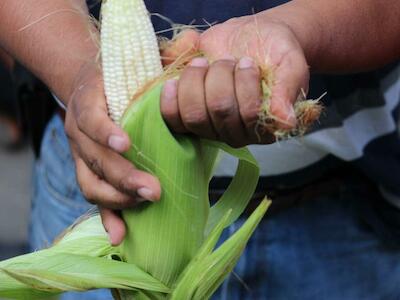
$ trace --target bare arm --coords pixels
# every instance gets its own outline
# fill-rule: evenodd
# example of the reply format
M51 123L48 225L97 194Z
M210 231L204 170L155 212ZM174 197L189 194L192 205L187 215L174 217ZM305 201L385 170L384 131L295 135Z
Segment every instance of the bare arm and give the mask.
M49 86L56 95L66 103L70 95L74 80L83 64L89 61L94 61L99 50L92 37L91 32L95 34L95 30L89 21L85 1L77 0L41 0L37 1L33 0L16 1L12 0L1 0L0 5L0 45L9 52Z
M115 152L125 152L130 144L129 139L107 116L101 75L95 63L98 47L92 38L92 33L96 33L88 18L85 0L0 0L0 46L19 60L45 82L59 98L68 104L66 127L77 166L78 181L86 198L103 207L122 208L133 206L137 195L154 201L160 197L160 187L158 181L149 175L137 170ZM239 49L248 41L260 46L259 51L264 53L264 40L260 45L259 37L265 37L265 43L278 46L272 50L272 63L277 66L277 83L274 87L271 102L271 110L283 120L289 120L292 106L301 88L307 89L309 72L307 64L315 71L326 72L345 72L370 69L398 58L400 38L399 22L396 14L400 9L400 0L377 1L373 0L294 0L285 5L260 13L257 17L261 22L261 36L253 31L254 16L245 17L213 27L199 37L200 48L219 58L232 54L239 58L250 54ZM250 120L257 118L259 75L255 66L247 61L241 73L253 83L254 89L248 92L245 86L239 102L244 105L240 113ZM123 225L119 219L110 217L111 210L103 210L108 217L103 219L114 243L120 242L124 232ZM232 63L228 61L216 66L218 73L227 75L225 79L233 78ZM169 120L190 115L190 111L183 112L169 111ZM223 100L237 101L232 93L236 87L225 85L227 96ZM220 128L236 128L229 119L217 120ZM174 101L181 92L170 88L169 98ZM214 107L219 110L213 115L221 117L221 108L232 107L224 105L220 106L214 100ZM217 86L207 86L208 90L220 93ZM192 97L178 97L181 102L189 102ZM200 123L198 128L210 128L209 124ZM185 80L192 92L191 80ZM201 102L207 98L199 92ZM242 140L241 144L248 144L249 140ZM222 80L210 80L212 84ZM251 99L255 105L247 105ZM181 80L180 87L185 87ZM226 136L228 143L230 135Z
M122 240L124 233L124 224L112 210L131 207L144 199L155 200L160 197L160 186L158 180L152 176L137 169L119 154L129 149L130 143L128 136L108 117L101 72L96 58L99 51L96 41L98 33L90 20L85 0L0 0L0 45L21 62L44 82L67 106L65 127L76 166L77 178L85 198L92 203L99 205L104 225L109 234L112 243L117 244Z
M371 0L294 0L283 5L252 15L231 19L224 23L213 26L198 37L200 50L214 60L223 60L209 65L205 63L188 66L179 80L179 84L173 83L166 85L161 107L166 121L176 132L190 132L206 138L216 138L232 145L245 145L257 143L267 143L271 140L266 129L262 135L255 136L256 126L259 116L260 106L259 102L260 96L259 86L260 76L256 65L272 67L274 77L269 111L284 125L292 129L296 124L293 105L302 89L307 92L310 72L341 73L364 71L375 68L400 58L400 1L396 0L381 1ZM257 63L242 62L245 68L240 68L240 63L233 68L237 61L227 61L230 55L237 59L247 56ZM179 50L174 53L172 48L170 57L179 56ZM194 86L193 82L205 82Z
M351 72L362 71L375 68L400 58L400 1L396 0L379 1L373 0L355 0L351 1L343 0L327 1L315 0L295 0L286 4L267 11L263 13L266 17L282 21L289 25L296 35L305 52L308 63L312 71L323 72Z

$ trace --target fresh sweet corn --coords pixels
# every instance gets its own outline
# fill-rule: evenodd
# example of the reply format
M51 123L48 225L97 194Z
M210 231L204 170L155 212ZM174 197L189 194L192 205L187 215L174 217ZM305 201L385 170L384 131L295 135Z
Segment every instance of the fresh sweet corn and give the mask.
M156 36L145 6L143 0L132 0L128 1L120 0L105 0L102 5L101 42L102 63L104 80L104 86L109 112L113 120L118 123L129 104L135 94L147 84L162 74L163 70Z
M122 215L127 226L127 235L121 246L111 247L98 215L88 216L70 228L62 238L51 248L0 262L0 297L23 299L42 299L67 291L82 291L98 288L111 288L116 299L144 299L201 300L210 298L224 279L233 269L251 235L267 210L269 202L264 200L239 230L220 246L216 247L222 231L240 216L254 191L258 180L259 170L257 163L246 148L233 149L224 144L183 135L174 136L165 124L160 111L160 96L163 83L163 74L154 31L142 0L103 0L101 44L105 91L111 116L128 134L133 143L131 149L124 155L137 167L158 177L162 187L162 197L158 203L144 203L136 209L124 211ZM217 204L211 207L208 198L208 186L220 150L237 157L239 161L237 171L230 185ZM135 102L130 101L136 94L141 94Z

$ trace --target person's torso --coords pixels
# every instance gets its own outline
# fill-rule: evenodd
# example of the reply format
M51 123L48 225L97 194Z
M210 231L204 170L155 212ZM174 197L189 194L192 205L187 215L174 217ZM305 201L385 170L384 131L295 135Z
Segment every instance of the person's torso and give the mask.
M295 185L312 180L329 170L345 163L360 169L379 184L400 196L400 140L398 132L398 116L400 97L400 68L389 67L384 70L366 73L343 76L312 76L309 98L317 98L325 92L328 94L321 100L325 108L320 120L306 136L269 145L254 145L249 147L260 163L265 181L272 185ZM201 30L206 30L210 24L220 23L232 18L256 13L289 1L235 0L204 0L200 1L144 0L151 15L156 32L164 32L163 35L170 37L172 33L164 30L171 28L171 24L190 24L196 26ZM229 177L234 173L236 165L232 158L224 157L216 173L217 177Z

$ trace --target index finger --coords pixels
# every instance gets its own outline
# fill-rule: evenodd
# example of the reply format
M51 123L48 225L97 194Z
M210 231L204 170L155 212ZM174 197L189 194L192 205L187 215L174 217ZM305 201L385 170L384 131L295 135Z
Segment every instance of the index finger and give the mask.
M74 101L72 102L73 116L80 131L94 141L117 152L122 153L128 150L130 145L130 141L128 136L118 125L113 122L109 116L102 84L99 83L93 86L86 86L76 92L74 96Z
M161 51L163 65L169 65L179 58L179 60L184 61L189 59L197 53L199 47L200 35L197 31L190 29L184 31L180 33L172 43L167 45L167 47Z

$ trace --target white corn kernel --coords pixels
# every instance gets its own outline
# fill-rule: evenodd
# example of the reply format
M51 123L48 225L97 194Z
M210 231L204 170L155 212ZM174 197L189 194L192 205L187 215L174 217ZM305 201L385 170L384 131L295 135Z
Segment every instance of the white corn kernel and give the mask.
M110 116L118 124L124 112L135 94L149 82L162 74L163 70L156 36L143 0L105 0L102 5L101 40L103 72L105 92Z

